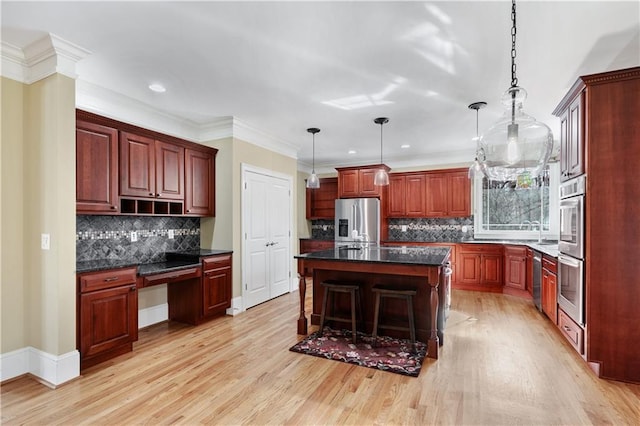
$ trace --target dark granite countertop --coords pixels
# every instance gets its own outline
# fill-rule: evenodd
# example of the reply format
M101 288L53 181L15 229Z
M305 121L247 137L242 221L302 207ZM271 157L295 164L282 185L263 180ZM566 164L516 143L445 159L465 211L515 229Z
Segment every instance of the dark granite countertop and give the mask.
M443 264L448 257L450 252L450 247L441 247L433 246L431 247L385 247L353 249L338 248L299 255L294 257L296 258L330 260L353 262L410 264L430 266L439 266Z
M466 240L446 242L422 241L383 241L382 244L386 243L403 244L410 246L414 243L425 243L436 244L440 243L445 244L491 244L514 245L521 245L526 246L532 249L548 255L557 258L559 254L558 245L556 241L543 241L541 245L537 240L509 240L487 239L472 239L470 240Z
M76 262L76 273L92 272L104 270L121 268L134 266L138 268L138 275L142 276L187 268L195 266L199 266L201 257L206 257L233 253L232 250L201 249L179 252L166 252L166 261L153 263L143 264L130 260L124 260L102 259L97 260Z
M143 264L138 266L138 275L143 276L173 271L195 267L199 267L200 265L199 259L195 259L193 260L174 260L162 262L147 264Z

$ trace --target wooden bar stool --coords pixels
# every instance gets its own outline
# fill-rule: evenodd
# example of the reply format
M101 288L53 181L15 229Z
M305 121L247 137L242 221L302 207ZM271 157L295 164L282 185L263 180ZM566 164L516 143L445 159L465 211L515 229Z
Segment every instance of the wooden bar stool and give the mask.
M416 333L413 306L413 297L417 294L417 290L413 287L407 288L408 287L402 288L388 287L380 285L376 285L372 289L376 296L375 301L374 320L372 337L375 343L378 333L378 328L383 328L402 331L409 331L412 345L415 347ZM380 316L381 298L394 298L405 299L407 303L407 307L408 327L387 324L387 325L379 323Z
M356 283L341 282L334 280L326 280L321 283L324 288L323 302L322 307L320 323L320 330L322 331L327 320L343 322L351 322L352 328L352 334L353 342L356 343L357 337L357 313L361 320L363 317L360 296L360 285ZM335 293L346 293L350 295L350 318L335 316ZM331 310L330 315L327 315L327 305L331 293Z

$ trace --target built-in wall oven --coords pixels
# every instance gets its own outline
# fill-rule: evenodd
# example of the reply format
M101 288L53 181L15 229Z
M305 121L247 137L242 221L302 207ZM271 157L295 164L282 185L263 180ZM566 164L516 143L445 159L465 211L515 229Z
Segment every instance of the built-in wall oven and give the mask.
M585 230L584 211L584 205L586 182L586 176L583 175L564 183L560 186L560 233L558 247L560 254L558 260L558 303L562 310L580 325L585 325L584 308L585 287L584 282L584 234Z
M560 252L579 259L584 259L584 249L583 245L584 237L584 199L586 179L584 175L563 183L560 187L560 232L558 246Z

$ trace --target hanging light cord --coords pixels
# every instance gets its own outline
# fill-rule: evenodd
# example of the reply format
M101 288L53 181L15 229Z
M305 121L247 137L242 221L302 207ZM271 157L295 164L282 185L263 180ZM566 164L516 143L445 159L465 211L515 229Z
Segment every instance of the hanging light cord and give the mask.
M516 65L515 61L516 55L516 31L517 33L516 24L516 4L515 0L512 0L512 10L511 15L512 23L511 34L512 38L511 59L511 74L512 78L511 83L511 87L516 87L518 83L518 80L516 76Z
M381 147L380 152L380 164L383 164L383 124L381 121L380 126L380 135L381 133L380 139L380 143Z
M315 174L315 133L313 133L312 136L312 154L313 152L312 161L312 174Z
M517 31L516 24L516 1L512 0L512 5L511 18L512 22L511 33L512 42L511 55L511 88L517 87L518 81L516 74L516 64L515 59L517 54L516 51L516 35ZM515 105L516 91L512 89L511 94L512 100L511 107L512 123L516 122L515 121Z

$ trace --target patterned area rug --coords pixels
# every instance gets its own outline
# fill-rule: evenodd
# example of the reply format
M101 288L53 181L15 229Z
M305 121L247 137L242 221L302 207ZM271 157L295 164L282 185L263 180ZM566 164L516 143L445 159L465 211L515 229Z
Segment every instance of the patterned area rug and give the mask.
M373 338L369 335L358 332L358 339L356 345L352 341L352 333L348 330L334 330L326 326L323 331L314 332L289 349L291 351L324 358L415 377L419 375L423 360L426 354L426 343L417 342L413 351L411 341L383 336L377 336L377 345L373 345Z

